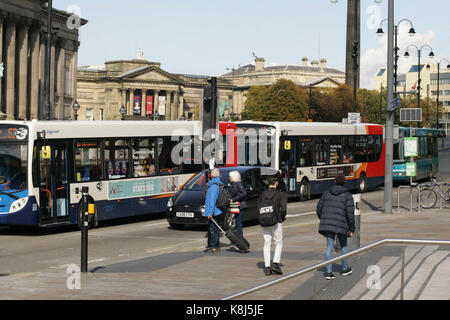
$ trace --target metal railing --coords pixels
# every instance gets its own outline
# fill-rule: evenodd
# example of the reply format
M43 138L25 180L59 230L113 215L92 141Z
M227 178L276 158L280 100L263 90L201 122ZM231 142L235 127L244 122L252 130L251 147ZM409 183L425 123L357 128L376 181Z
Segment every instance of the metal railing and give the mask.
M406 245L450 245L450 241L446 240L427 240L405 239L382 239L384 240L377 241L348 253L314 265L289 274L280 278L259 285L236 293L223 298L220 300L231 300L263 289L283 282L314 271L325 266L367 251L386 244L393 245L391 244L403 245L402 252L401 286L400 291L400 299L403 300L404 296L404 279L405 257ZM316 288L314 288L315 292Z

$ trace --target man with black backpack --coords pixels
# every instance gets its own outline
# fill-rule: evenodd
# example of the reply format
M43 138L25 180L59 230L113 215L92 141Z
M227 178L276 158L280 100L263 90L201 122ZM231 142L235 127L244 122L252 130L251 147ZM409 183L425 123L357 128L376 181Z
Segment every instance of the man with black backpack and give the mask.
M283 243L283 238L282 223L285 219L286 211L282 210L282 193L277 189L278 185L278 179L274 176L268 177L269 188L262 193L259 198L257 208L259 215L259 221L261 225L264 239L264 261L265 265L264 270L265 275L270 275L273 273L278 274L282 274L282 271L280 267L281 256ZM272 238L275 243L275 250L273 262L273 267L270 262Z
M219 225L222 217L223 211L217 207L217 201L219 197L221 188L223 184L220 179L220 170L216 168L211 171L211 179L208 183L208 188L206 196L205 204L205 208L203 216L208 217L208 226L209 230L208 235L209 236L208 243L208 248L206 248L205 252L217 252L219 249L220 231L218 228L211 220L217 217L219 221Z

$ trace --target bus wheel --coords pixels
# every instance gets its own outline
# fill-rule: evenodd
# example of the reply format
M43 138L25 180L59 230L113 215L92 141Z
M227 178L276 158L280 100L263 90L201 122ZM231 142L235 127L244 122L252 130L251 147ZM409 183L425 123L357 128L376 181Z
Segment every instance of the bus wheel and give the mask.
M362 172L358 180L358 190L360 193L364 193L366 192L368 188L367 187L367 178L365 173L363 172Z
M307 201L310 197L310 190L309 183L307 179L303 179L301 182L299 192L299 199L302 201Z

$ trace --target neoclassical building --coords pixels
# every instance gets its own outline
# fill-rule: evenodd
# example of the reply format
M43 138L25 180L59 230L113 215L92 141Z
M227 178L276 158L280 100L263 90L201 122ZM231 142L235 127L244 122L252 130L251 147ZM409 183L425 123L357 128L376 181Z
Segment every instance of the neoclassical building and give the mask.
M47 25L48 9L45 0L1 0L0 5L0 59L3 63L4 71L0 83L0 117L4 119L43 119L45 67L45 53L47 42ZM51 71L50 84L51 118L63 120L71 117L71 111L76 95L76 81L77 55L79 44L78 28L72 28L67 21L73 16L69 13L57 9L53 9L52 19L53 23L53 34L51 44ZM80 19L79 28L86 24L88 20Z
M137 50L136 58L132 60L109 61L97 66L84 66L78 68L77 89L80 108L78 115L78 120L113 120L122 118L120 111L123 106L124 119L144 119L175 120L183 117L188 120L199 120L204 88L209 85L207 81L209 76L186 74L172 74L162 69L160 62L151 62L144 59L142 50ZM251 86L258 85L270 86L279 79L288 79L303 87L336 87L340 84L345 82L345 74L338 70L327 67L325 58L319 62L315 61L308 65L308 59L304 57L302 66L287 66L265 67L263 58L255 57L255 65L249 64L218 77L219 117L227 119L233 112L238 118L244 109L247 93Z
M209 85L207 76L180 74L172 74L162 69L160 62L151 62L144 59L142 50L137 50L136 58L131 60L110 61L98 66L84 66L78 68L77 88L79 109L78 120L116 120L122 118L121 107L126 112L122 115L126 119L134 119L151 120L156 118L160 120L179 120L183 115L186 120L198 120L204 87ZM232 87L227 81L219 81L218 87L220 103L231 101Z
M231 107L234 113L239 114L244 110L246 98L249 89L253 86L270 86L280 79L287 79L308 90L312 88L334 88L345 83L345 73L336 69L327 67L327 60L323 58L320 61L314 60L309 65L309 59L303 56L301 65L287 65L265 66L265 59L254 55L255 63L242 66L227 73L221 76L220 79L229 81L232 86L232 94L233 98Z

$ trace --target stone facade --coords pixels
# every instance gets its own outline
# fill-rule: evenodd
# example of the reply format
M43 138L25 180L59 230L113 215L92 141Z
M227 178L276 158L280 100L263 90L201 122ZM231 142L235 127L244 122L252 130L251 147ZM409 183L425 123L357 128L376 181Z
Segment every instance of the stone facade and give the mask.
M173 74L161 69L161 64L157 62L150 62L143 58L142 52L138 50L136 59L128 60L111 61L99 66L86 66L78 68L78 101L80 108L78 115L78 120L119 120L122 116L120 110L123 106L126 111L124 119L134 119L151 120L156 118L160 120L179 120L183 115L186 120L197 120L200 116L200 106L204 88L209 85L207 76ZM219 81L219 104L226 102L231 99L231 85L227 82Z
M45 54L47 42L47 21L48 9L44 0L1 0L0 5L0 59L4 64L4 73L0 83L0 101L2 117L9 120L16 119L43 119L45 67ZM77 29L68 28L67 21L72 14L54 9L52 16L54 32L51 43L51 73L50 84L51 118L61 120L70 118L70 114L76 95L76 78L77 54L79 45ZM84 19L80 19L80 27L88 22Z
M220 77L220 79L230 81L233 91L232 95L233 99L230 108L234 113L239 115L243 112L248 91L253 86L270 86L280 79L285 79L290 80L307 90L312 86L316 88L334 88L345 82L345 73L332 68L327 68L327 59L321 59L320 61L314 60L308 66L308 57L303 57L301 65L265 66L265 58L254 56L255 60L255 64L250 64L234 69Z

